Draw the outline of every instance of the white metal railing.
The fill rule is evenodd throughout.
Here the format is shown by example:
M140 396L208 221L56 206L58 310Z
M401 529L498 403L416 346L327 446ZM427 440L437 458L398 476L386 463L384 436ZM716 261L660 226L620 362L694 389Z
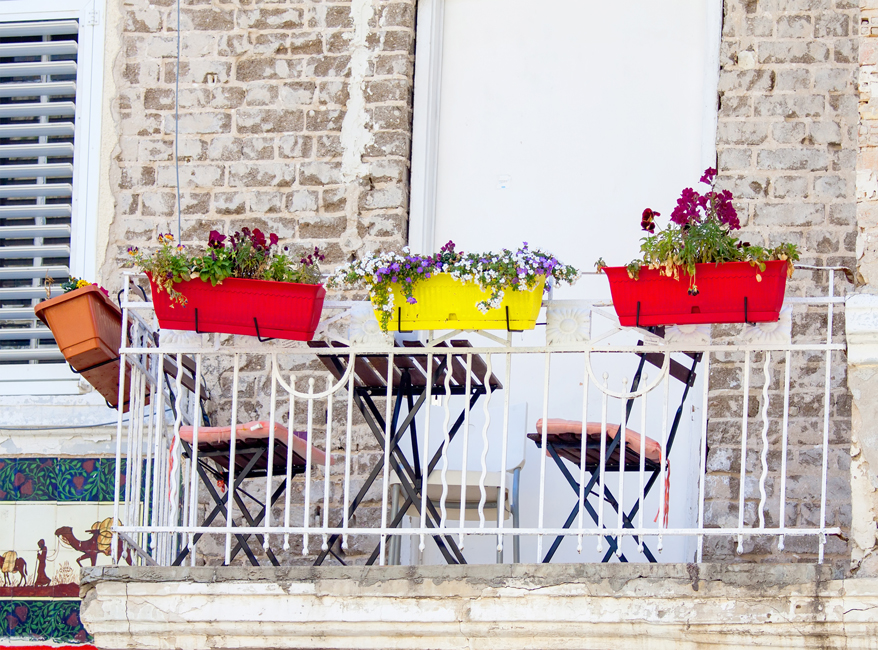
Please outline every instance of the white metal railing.
M121 302L133 343L119 350L132 377L126 385L131 417L118 423L114 550L121 539L140 552L141 561L160 564L234 561L238 553L264 561L291 562L293 553L313 560L400 563L503 560L503 549L515 541L515 559L543 562L564 539L555 561L596 561L610 558L700 561L712 556L705 539L730 539L740 555L750 539L773 539L775 552L783 552L788 537L810 540L814 559L823 563L828 536L842 534L837 522L827 520L827 506L844 502L844 494L828 493L831 456L849 452L831 444L833 363L843 366L845 343L832 335L835 313L843 308L843 298L833 295L834 269L828 269L828 293L819 297L789 297L779 325L729 325L727 336L710 339L709 328L681 328L660 334L620 326L607 301L547 301L547 326L523 334L454 332L426 339L419 347L400 347L376 331L361 303L328 302L321 337L341 347L314 348L287 341L258 342L255 338L206 336L155 339L151 303L137 300L127 273ZM806 448L819 454L818 493L788 492L792 481L803 482L803 466L790 467L804 419L790 416L791 400L819 400L823 440ZM268 463L258 477L239 481L244 442L258 430ZM594 422L595 435L570 436L553 446L550 418ZM714 426L735 422L740 434L733 444L711 444ZM805 313L821 315L823 324L790 338L791 323ZM231 432L205 448L207 415ZM680 368L694 364L697 379L688 386L679 380ZM819 512L819 520L791 516L790 505ZM614 464L608 456L619 424L617 447L627 460ZM248 507L280 491L281 497L271 508ZM812 376L817 363L821 380L800 386L799 377ZM435 377L406 392L411 377ZM723 463L708 454L721 446ZM397 432L410 419L417 429ZM446 346L465 337L468 347ZM296 429L309 444L295 443Z

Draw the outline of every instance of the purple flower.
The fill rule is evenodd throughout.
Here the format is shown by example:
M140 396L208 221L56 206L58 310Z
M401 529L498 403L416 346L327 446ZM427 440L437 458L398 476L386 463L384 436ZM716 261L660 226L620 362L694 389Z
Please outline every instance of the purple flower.
M212 229L209 234L208 248L222 248L226 237L217 231Z
M276 233L271 233L269 236L270 247L276 246L278 244L279 240L278 235L274 234Z
M712 185L713 181L717 174L717 169L713 168L707 168L700 179L700 182L705 184Z
M417 301L414 297L411 297L407 298L407 303L412 304L416 304L417 302Z

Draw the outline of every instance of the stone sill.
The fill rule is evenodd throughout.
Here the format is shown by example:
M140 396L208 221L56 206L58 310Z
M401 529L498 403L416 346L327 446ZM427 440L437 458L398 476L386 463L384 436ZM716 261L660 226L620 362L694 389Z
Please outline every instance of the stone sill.
M605 648L627 643L655 648L741 647L745 645L780 647L871 647L878 635L878 579L833 579L831 567L806 564L584 564L391 567L97 567L82 570L82 619L101 648L468 648Z

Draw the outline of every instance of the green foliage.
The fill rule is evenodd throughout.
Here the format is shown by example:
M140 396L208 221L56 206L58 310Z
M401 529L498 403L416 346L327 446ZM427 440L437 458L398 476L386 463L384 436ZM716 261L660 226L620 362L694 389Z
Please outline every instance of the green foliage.
M369 290L372 303L379 312L379 324L386 331L395 300L394 291L401 293L409 304L417 303L412 292L417 283L437 273L446 273L463 282L474 282L490 295L488 299L478 302L475 306L484 313L500 307L506 290L521 291L532 289L539 281L551 277L558 284L575 282L580 274L574 267L562 264L553 256L538 250L529 250L527 242L515 252L505 249L500 252L474 253L463 253L455 250L455 244L450 241L438 253L428 256L412 255L406 247L401 254L393 252L372 254L361 260L355 260L339 267L326 284L331 287L344 288L364 287Z
M169 232L158 236L159 248L151 253L145 253L134 247L127 249L133 263L151 276L158 289L167 291L172 300L185 305L186 298L175 289L175 284L196 278L216 286L228 278L257 279L309 284L319 284L322 278L318 263L324 259L318 248L297 262L287 253L278 252L279 241L277 234L271 233L268 238L258 229L243 228L229 237L211 230L206 250L195 253L182 244L174 244L174 237Z
M642 212L641 227L647 234L641 241L641 257L630 262L626 267L630 278L637 279L642 268L658 269L664 276L679 279L681 269L690 277L690 293L697 294L698 290L695 283L696 265L706 263L747 262L764 270L766 261L789 261L789 274L793 269L793 262L800 258L796 245L787 243L771 248L758 247L739 239L731 233L740 227L731 192L715 190L717 170L712 168L704 171L701 182L711 186L711 191L701 194L690 188L684 189L671 216L671 224L657 232L655 220L661 214L648 208ZM602 258L596 265L599 271L604 265Z

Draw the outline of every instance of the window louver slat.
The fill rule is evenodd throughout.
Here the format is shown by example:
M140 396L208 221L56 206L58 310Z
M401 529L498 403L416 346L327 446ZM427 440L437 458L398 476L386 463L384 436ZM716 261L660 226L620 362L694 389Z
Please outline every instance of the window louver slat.
M62 97L75 96L76 90L75 82L48 82L46 83L11 83L0 85L0 98L25 97L35 97L43 96L48 98L55 97Z
M70 117L74 116L75 110L75 104L72 102L53 102L51 103L31 103L8 106L4 106L0 105L0 118L5 117L32 117L36 116L63 117Z
M71 230L69 225L60 224L58 225L39 225L17 226L0 226L0 239L31 239L40 237L45 238L69 238Z
M34 317L33 306L46 297L45 280L50 278L50 295L58 295L69 272L73 185L75 164L75 107L78 47L78 22L73 20L0 23L0 364L29 364L61 361L63 357L45 327Z
M45 62L37 62L0 64L0 77L18 77L51 75L58 76L72 76L76 74L76 66L75 62L65 61L49 61Z
M56 144L34 144L12 145L0 145L0 158L26 158L51 157L55 158L66 157L72 158L73 154L73 145L70 143L58 143Z
M43 279L47 277L57 280L64 280L69 276L70 272L68 266L33 266L27 267L23 266L13 267L5 267L0 266L0 282L8 280L20 280Z

